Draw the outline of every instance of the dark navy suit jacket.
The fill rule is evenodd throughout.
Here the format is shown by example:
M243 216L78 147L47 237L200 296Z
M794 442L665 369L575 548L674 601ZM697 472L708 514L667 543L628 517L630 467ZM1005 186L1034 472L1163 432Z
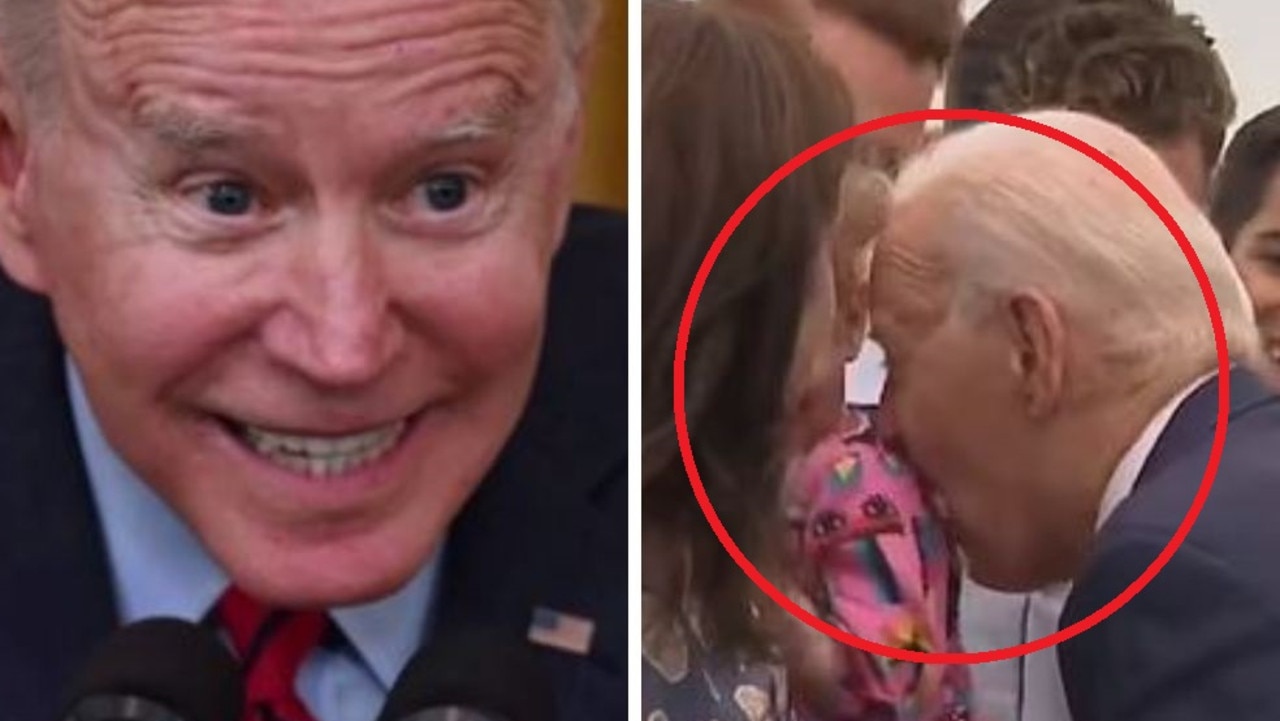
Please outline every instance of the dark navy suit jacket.
M576 207L552 276L546 342L530 405L499 460L451 529L436 612L443 627L482 624L524 643L534 608L539 606L595 620L592 653L582 656L546 649L541 652L559 696L561 721L593 721L626 718L627 517L626 448L627 241L624 215ZM73 427L64 375L63 352L46 302L17 288L0 273L0 721L53 721L64 687L89 650L117 625L109 565Z
M1225 445L1212 490L1189 536L1159 575L1127 605L1092 629L1059 646L1059 660L1074 721L1274 721L1280 718L1280 403L1252 373L1238 369L1230 374L1231 409ZM1101 529L1090 565L1075 585L1060 622L1063 627L1083 618L1118 595L1156 558L1184 518L1199 487L1209 459L1219 396L1214 378L1184 401L1159 439L1131 495Z

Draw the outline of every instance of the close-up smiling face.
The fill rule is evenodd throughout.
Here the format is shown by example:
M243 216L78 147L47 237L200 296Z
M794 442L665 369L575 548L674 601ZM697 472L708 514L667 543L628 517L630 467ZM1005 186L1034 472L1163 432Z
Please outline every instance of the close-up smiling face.
M368 0L121 3L93 0L59 4L56 81L18 117L14 77L4 104L13 129L3 137L6 214L0 257L15 280L50 297L60 330L106 438L131 467L182 516L239 586L266 601L291 605L339 605L377 598L401 586L432 555L454 515L490 467L525 406L539 355L549 271L568 211L578 131L577 74L552 0Z

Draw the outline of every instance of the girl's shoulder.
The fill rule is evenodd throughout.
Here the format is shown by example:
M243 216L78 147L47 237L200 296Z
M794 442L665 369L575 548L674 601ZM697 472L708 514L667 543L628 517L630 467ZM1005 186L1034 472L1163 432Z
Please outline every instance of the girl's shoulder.
M684 615L665 617L650 613L651 605L647 597L642 604L642 702L644 718L671 721L790 721L785 671L779 664L764 662L746 662L713 650L702 639L695 617Z
M800 489L810 511L832 504L866 506L871 512L882 506L892 507L896 515L919 516L927 513L916 475L906 463L882 441L876 430L873 411L866 409L850 408L840 427L806 454L792 469L792 483Z

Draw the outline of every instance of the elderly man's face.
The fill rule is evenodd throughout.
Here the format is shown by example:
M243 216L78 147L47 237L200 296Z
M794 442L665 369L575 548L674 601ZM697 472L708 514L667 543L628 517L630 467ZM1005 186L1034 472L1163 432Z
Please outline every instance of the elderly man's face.
M882 404L883 426L890 441L897 442L920 473L945 525L964 551L974 579L994 588L1035 587L1027 580L1041 572L1036 517L1044 510L1036 497L1036 479L1026 472L1035 465L1020 407L1019 391L1010 368L1015 363L1002 329L950 309L954 287L937 244L946 240L929 209L918 206L896 209L873 263L872 284L873 333L885 351L888 374Z
M131 466L185 518L238 583L267 600L303 605L354 602L387 594L408 579L432 553L457 510L491 465L525 405L539 353L549 266L564 224L577 139L577 105L565 89L573 81L549 0L471 2L404 0L90 2L63 4L61 89L52 118L34 124L27 149L10 137L8 153L20 159L9 176L19 223L3 242L5 266L21 282L51 296L60 327L107 437Z

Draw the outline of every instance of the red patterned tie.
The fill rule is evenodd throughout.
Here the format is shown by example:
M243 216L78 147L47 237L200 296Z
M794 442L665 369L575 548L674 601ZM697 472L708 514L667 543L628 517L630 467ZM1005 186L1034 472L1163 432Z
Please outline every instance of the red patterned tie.
M243 664L246 682L246 698L242 721L315 721L295 691L297 673L307 655L318 645L328 627L328 615L319 611L296 612L268 609L233 586L223 596L218 605L218 617L229 634Z

